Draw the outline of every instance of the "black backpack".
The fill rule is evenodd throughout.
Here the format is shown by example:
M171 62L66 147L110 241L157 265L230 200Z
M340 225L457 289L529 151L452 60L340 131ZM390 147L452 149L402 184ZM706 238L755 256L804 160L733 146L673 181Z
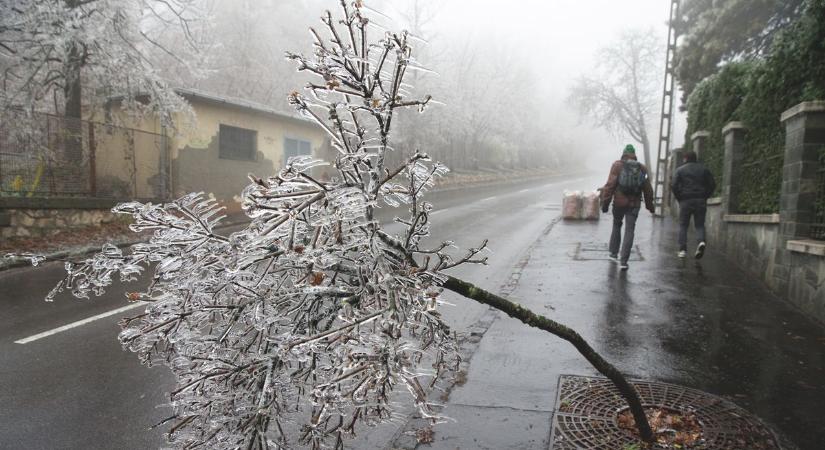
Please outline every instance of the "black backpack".
M626 195L635 196L641 195L644 184L646 180L646 175L642 168L642 166L638 161L632 160L628 160L624 162L618 178L618 190Z

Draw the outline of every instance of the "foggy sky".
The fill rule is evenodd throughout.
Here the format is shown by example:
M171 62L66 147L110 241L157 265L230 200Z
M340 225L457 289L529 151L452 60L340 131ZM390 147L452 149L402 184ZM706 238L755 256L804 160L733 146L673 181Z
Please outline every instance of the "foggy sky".
M443 0L431 2L438 14L428 28L433 37L429 46L436 48L447 44L453 36L485 37L491 35L518 48L520 53L529 54L529 63L539 85L534 89L547 100L546 116L541 119L552 122L553 128L563 129L572 139L588 140L594 150L588 165L598 167L608 164L629 138L613 137L599 130L592 129L586 121L579 126L580 121L564 102L573 80L594 67L596 50L606 45L624 28L650 27L660 34L664 46L666 39L670 2L661 0ZM410 0L391 0L384 11L404 11ZM654 156L658 139L658 117L650 125ZM675 146L681 145L681 127L677 124Z

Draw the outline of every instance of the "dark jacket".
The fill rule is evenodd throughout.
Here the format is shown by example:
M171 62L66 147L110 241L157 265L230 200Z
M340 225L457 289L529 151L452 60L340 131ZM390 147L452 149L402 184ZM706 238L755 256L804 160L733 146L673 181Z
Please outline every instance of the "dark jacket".
M614 207L629 207L636 208L641 206L642 199L638 196L627 195L617 190L618 179L624 165L624 161L629 159L636 160L635 155L625 154L620 161L615 161L611 168L607 182L602 190L602 203L604 210L608 207L611 201L614 201ZM647 210L654 211L653 192L649 177L649 173L646 167L642 164L642 170L647 176L643 189L644 202Z
M673 194L679 201L691 199L706 199L712 196L715 190L716 186L714 178L710 171L703 164L696 162L687 162L676 170L671 186Z

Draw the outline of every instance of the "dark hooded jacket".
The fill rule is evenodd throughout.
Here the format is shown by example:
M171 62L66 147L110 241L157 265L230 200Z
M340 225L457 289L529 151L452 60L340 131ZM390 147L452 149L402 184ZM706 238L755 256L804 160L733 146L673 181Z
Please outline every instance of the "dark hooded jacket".
M678 201L693 199L706 199L711 197L716 187L714 178L710 171L702 164L697 162L687 162L678 168L674 175L671 187L674 195Z
M611 168L608 180L602 190L602 200L603 208L607 208L613 200L614 206L621 208L627 207L636 208L641 206L642 200L639 196L626 195L618 190L618 179L623 167L625 161L629 159L634 160L638 160L634 154L624 154L621 160L615 161ZM642 192L646 210L654 211L653 194L653 190L649 178L649 172L646 167L642 164L642 170L647 176Z

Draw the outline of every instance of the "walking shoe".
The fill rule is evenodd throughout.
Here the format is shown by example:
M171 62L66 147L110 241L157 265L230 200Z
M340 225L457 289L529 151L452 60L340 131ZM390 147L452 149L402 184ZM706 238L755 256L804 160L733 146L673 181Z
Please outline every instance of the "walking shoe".
M704 242L700 242L698 246L695 254L695 258L700 260L703 256L705 251L706 243Z
M629 268L628 263L624 262L620 264L620 270L623 271L627 271Z
M678 253L678 257L681 258L686 258L687 252L684 250L680 250Z
M610 254L608 259L614 262L619 262L618 255L616 254Z

